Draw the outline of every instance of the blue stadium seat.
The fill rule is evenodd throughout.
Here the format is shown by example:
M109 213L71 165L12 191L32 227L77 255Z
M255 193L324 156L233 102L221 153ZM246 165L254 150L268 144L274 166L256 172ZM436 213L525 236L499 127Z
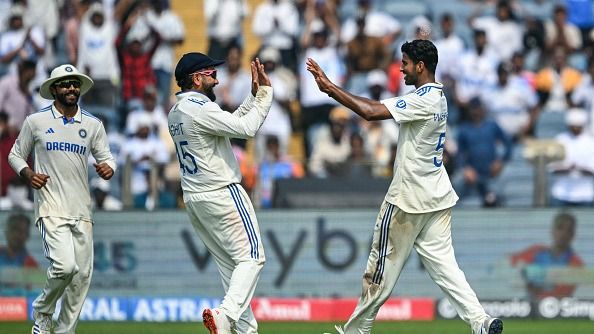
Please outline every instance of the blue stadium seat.
M381 10L391 15L397 19L401 22L406 22L419 15L425 15L427 12L427 7L425 3L419 2L407 2L391 1L387 1L381 6Z
M542 111L537 121L535 130L535 134L537 138L554 138L558 134L562 132L566 129L565 122L565 112L558 112Z

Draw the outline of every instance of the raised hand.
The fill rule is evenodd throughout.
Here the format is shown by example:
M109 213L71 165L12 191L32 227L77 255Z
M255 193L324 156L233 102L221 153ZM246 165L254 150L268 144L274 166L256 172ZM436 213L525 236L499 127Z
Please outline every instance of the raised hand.
M264 69L264 65L260 63L259 57L255 59L255 64L258 71L258 81L260 85L265 86L271 86L270 80L267 74Z
M252 78L251 86L252 84L251 94L255 97L259 87L259 76L255 61L252 61L250 65Z
M329 80L324 72L321 68L312 58L308 58L306 62L306 68L313 76L319 89L323 92L327 94L330 92L330 88L332 87L333 83Z

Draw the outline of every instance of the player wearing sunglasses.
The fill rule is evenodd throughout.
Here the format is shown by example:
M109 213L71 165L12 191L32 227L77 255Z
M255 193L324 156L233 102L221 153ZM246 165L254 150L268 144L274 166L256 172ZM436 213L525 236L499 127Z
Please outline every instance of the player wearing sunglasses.
M177 102L172 108L168 116L169 130L175 145L180 166L181 182L186 209L195 230L215 259L222 277L225 295L220 306L203 311L204 324L211 334L230 334L234 330L241 334L256 334L258 327L252 311L249 305L265 260L264 252L257 219L251 201L241 185L241 173L228 138L247 138L254 137L268 114L272 103L272 88L268 77L258 59L251 63L252 83L251 93L234 113L222 110L215 102L216 98L213 89L218 83L215 67L224 63L199 53L190 53L183 56L178 63L175 72L176 79L181 92L177 93Z
M98 175L106 181L112 177L116 168L115 160L109 150L106 133L101 121L78 106L79 97L87 92L93 85L93 81L71 65L62 65L52 71L49 79L45 80L40 87L40 95L53 103L26 118L18 138L9 153L9 161L13 169L23 177L34 190L35 221L42 237L44 254L50 262L45 285L42 292L33 303L33 324L32 333L39 334L60 333L74 333L90 285L93 265L93 223L88 178L88 158L91 153L96 161L94 165ZM51 321L58 300L62 301L55 329ZM34 151L34 168L29 167L27 159Z

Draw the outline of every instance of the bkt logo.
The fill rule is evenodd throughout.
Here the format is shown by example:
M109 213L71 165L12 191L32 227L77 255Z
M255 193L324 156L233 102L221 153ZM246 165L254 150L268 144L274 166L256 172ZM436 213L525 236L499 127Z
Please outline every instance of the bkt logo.
M402 109L406 108L406 102L403 100L398 100L396 104L397 107L401 109Z

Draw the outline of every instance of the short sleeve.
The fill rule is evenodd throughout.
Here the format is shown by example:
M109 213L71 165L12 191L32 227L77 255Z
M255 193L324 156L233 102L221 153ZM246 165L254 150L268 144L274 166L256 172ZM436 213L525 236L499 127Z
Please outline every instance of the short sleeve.
M416 93L411 93L406 95L383 100L381 101L388 109L397 123L403 123L421 120L427 120L433 117L430 113L427 107L427 101L423 101L424 98Z

